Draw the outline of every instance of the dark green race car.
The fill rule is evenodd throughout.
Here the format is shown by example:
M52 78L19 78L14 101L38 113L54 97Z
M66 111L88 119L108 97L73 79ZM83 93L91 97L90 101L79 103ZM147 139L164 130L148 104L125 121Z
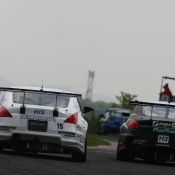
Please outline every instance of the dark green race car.
M116 156L117 160L132 160L135 158L141 158L148 162L159 161L159 162L170 161L175 161L175 103L162 102L158 101L159 102L153 102L133 101L132 104L135 105L134 113L130 117L120 128L120 133L118 141L117 152Z

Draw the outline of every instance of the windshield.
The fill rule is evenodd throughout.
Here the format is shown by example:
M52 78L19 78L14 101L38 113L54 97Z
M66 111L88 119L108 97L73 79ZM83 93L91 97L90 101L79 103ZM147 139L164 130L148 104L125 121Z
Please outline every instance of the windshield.
M110 116L113 117L129 117L130 115L130 113L128 112L122 112L114 111L110 111Z
M134 110L135 113L139 115L153 117L159 117L166 118L164 117L170 118L174 118L175 120L175 108L171 107L154 106L139 106L137 105Z
M55 107L57 103L57 107L65 108L68 107L69 102L70 98L69 96L63 95L59 95L43 93L36 93L26 92L25 95L25 100L24 97L24 93L22 92L13 92L13 102L16 103L23 104L23 100L24 100L24 104L36 105L47 106L51 106ZM57 102L56 100L57 98Z

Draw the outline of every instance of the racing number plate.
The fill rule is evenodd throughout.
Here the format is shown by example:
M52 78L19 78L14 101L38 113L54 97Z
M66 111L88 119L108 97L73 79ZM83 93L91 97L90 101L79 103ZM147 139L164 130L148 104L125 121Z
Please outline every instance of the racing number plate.
M157 142L160 143L166 144L169 143L169 136L162 135L158 135L158 139Z
M64 124L62 123L57 123L58 130L64 130Z

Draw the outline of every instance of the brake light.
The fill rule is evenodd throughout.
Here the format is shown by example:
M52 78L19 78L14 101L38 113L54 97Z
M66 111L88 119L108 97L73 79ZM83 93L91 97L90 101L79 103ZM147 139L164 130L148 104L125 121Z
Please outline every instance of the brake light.
M10 117L11 119L12 116L8 110L3 106L0 106L0 117Z
M67 118L64 122L66 123L77 124L78 118L78 113L76 113Z
M129 128L133 129L137 129L139 126L138 121L132 118L130 118L128 125Z

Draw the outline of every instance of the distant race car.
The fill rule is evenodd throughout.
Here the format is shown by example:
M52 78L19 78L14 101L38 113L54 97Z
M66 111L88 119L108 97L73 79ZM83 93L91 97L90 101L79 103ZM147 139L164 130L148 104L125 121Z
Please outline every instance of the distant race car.
M34 153L41 152L50 152L72 154L73 161L74 160L82 162L86 161L87 139L87 133L88 125L84 117L84 113L92 111L92 108L86 107L85 106L82 112L79 103L79 98L81 98L81 94L80 94L53 89L43 88L31 88L29 87L25 88L21 87L21 88L16 87L12 88L6 88L0 87L0 149L9 148L19 152L30 152Z
M102 115L101 116L100 123L98 133L100 134L115 133L119 132L120 128L120 127L129 117L131 113L131 110L118 108L110 108Z
M117 160L132 160L135 158L141 158L148 162L152 162L157 161L161 162L168 161L175 161L175 103L162 102L158 101L159 102L152 102L134 101L131 103L135 105L134 114L130 116L130 118L124 123L122 125L120 129L120 133L118 141L117 152L116 156Z

